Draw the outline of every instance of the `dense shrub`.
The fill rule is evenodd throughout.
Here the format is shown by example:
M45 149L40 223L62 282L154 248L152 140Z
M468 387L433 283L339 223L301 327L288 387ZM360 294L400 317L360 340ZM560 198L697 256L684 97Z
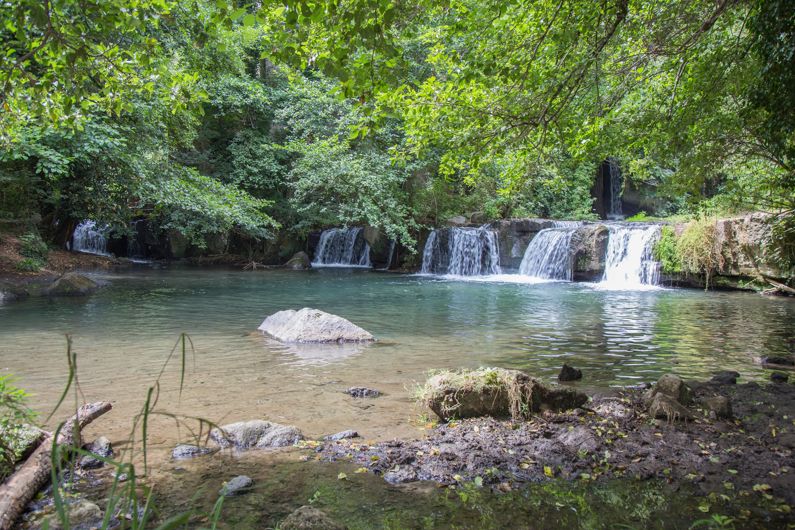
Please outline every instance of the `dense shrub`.
M690 222L676 243L678 257L681 262L682 272L703 275L705 280L705 288L709 287L710 279L722 265L722 257L717 246L717 232L715 223L706 219L701 219Z
M682 265L677 246L677 239L673 227L669 226L663 226L660 237L653 250L654 258L661 263L662 272L670 274L673 273L678 273L682 271Z

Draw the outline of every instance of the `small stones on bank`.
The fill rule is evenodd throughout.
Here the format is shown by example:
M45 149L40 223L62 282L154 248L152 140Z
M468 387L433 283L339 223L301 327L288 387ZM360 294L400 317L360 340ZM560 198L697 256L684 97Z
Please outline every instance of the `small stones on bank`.
M771 382L776 383L787 383L789 378L788 374L781 372L773 372L770 374L770 378Z
M172 450L171 457L175 460L180 460L194 458L214 453L218 451L218 448L204 447L191 444L179 444Z
M244 475L240 475L233 478L223 485L219 491L219 495L226 497L241 495L248 492L253 485L253 480L249 477Z
M710 416L714 416L715 418L728 419L732 417L732 410L730 401L728 397L720 395L709 397L703 399L702 403L709 412Z
M727 385L735 385L740 375L737 371L721 371L714 374L710 381L711 382L716 384Z
M581 370L564 363L558 376L558 380L562 382L566 382L570 381L581 380L583 376Z
M359 436L358 432L354 430L346 430L340 432L323 437L323 441L337 441L341 440L346 439L358 438Z
M662 394L666 396L678 404L686 406L692 404L692 391L688 385L679 376L672 374L664 374L650 390L645 394L644 399L649 407L656 396Z
M377 398L382 394L378 390L365 387L352 387L344 392L354 398Z
M325 513L311 506L302 506L293 512L284 519L278 527L282 530L346 530L346 527L338 524Z
M106 458L111 458L113 455L113 451L111 443L106 437L101 436L89 444L84 445L83 449L93 454L89 455L85 455L81 457L78 466L84 469L95 469L103 466L104 462L95 456Z

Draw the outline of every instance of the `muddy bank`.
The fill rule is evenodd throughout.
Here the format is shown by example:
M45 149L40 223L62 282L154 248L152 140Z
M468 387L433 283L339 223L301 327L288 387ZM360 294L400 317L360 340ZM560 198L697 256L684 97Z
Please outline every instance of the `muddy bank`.
M318 450L322 459L330 461L349 460L379 475L392 484L428 480L447 485L472 481L500 491L509 491L524 483L543 482L555 477L581 481L597 481L610 478L661 479L675 488L687 485L704 494L725 493L778 498L789 505L795 504L795 387L788 384L743 384L691 383L696 403L708 397L723 396L730 400L733 418L720 419L697 405L690 407L694 417L687 421L671 422L650 417L640 389L621 390L612 395L596 396L583 408L565 412L548 412L523 422L503 421L487 417L452 422L433 428L424 440L397 440L373 444L350 440L323 443Z

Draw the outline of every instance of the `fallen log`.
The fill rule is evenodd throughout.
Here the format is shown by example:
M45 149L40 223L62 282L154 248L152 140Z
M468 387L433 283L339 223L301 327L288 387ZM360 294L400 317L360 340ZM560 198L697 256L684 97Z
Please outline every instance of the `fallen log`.
M49 480L52 467L51 457L52 439L52 433L47 433L38 448L31 454L20 468L0 486L0 530L10 530L27 505L35 495ZM56 443L60 445L80 446L82 442L79 438L81 429L103 414L111 410L112 406L110 402L96 402L81 406L75 415L65 423L58 436ZM78 425L77 433L73 428Z

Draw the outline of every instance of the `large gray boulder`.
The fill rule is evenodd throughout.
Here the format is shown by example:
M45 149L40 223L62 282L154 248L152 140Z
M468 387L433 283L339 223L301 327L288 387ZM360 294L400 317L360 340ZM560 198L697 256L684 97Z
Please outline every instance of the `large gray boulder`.
M293 255L292 258L285 263L284 268L292 270L307 270L311 268L311 262L309 257L306 252L300 251Z
M293 426L289 426L262 420L252 420L225 425L210 432L210 438L222 448L232 447L240 450L273 448L291 446L304 438L301 431Z
M85 276L74 272L70 272L65 274L56 280L49 286L45 290L45 294L49 296L84 296L92 293L98 288L98 284Z
M281 311L271 315L264 320L258 329L283 342L297 342L301 343L310 342L326 343L339 342L367 342L375 340L372 334L341 317L315 309L304 308L298 311L292 310Z
M511 417L518 420L537 412L566 410L582 406L589 398L584 394L569 388L559 387L548 387L538 380L521 371L496 368L482 368L477 370L464 370L453 372L443 372L430 378L421 390L419 400L444 420L482 416Z

